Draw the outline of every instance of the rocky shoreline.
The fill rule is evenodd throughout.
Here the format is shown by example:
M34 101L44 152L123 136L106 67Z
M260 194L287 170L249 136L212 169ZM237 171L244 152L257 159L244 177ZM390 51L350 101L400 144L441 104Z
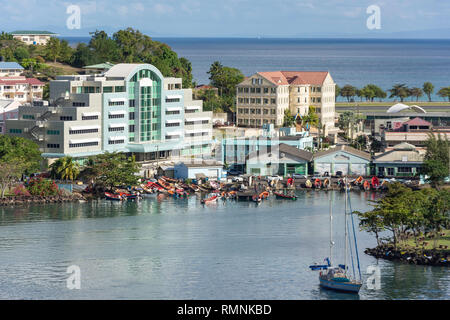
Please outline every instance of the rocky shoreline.
M442 266L450 266L450 250L434 249L395 249L393 245L387 244L379 246L375 248L367 248L364 252L369 255L373 256L377 258L406 263L419 265Z
M55 203L74 202L86 200L88 199L85 196L79 193L74 193L69 195L43 196L13 196L2 198L0 198L0 206L15 206L19 205L40 204Z

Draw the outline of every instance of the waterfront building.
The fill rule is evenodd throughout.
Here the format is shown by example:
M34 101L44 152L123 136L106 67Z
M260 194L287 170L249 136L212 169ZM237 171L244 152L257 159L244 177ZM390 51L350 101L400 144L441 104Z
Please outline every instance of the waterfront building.
M21 65L16 62L0 62L0 77L17 77L21 75L23 73L24 69Z
M278 127L283 124L285 110L290 110L292 115L304 116L308 114L309 107L313 106L323 126L325 124L325 134L334 129L335 117L335 84L329 72L323 71L275 71L271 72L258 72L249 77L245 78L236 88L236 97L237 125L249 127L261 127L265 124L273 124Z
M10 76L6 77L0 77L0 99L14 100L22 103L29 102L36 100L42 100L43 94L44 83L37 79L33 78L28 78L21 76Z
M5 121L8 119L17 119L18 117L18 107L21 105L20 102L12 100L0 100L0 134L4 134L6 132L5 125Z
M313 136L312 138L306 130L302 132L296 132L296 135L276 136L255 136L249 137L237 136L230 138L226 138L221 141L222 146L220 158L223 163L232 164L236 168L243 171L249 154L257 151L264 152L265 149L270 153L271 149L277 147L281 143L300 149L313 149Z
M174 177L177 179L200 179L204 178L219 179L223 177L223 163L216 161L204 161L200 162L181 162L177 163L174 167Z
M314 158L312 153L284 143L280 143L270 150L266 149L255 151L249 154L247 158L246 169L247 174L264 176L269 175L276 175L287 176L295 173L304 175L308 175L308 163Z
M314 166L314 174L319 174L321 175L327 172L331 175L335 175L337 171L341 171L345 175L368 175L370 172L370 167L371 157L369 153L355 149L347 145L339 145L328 150L315 153L313 158Z
M373 163L375 166L376 174L389 177L410 177L414 176L420 172L422 167L425 153L418 150L414 145L404 142L394 146L391 150L375 156Z
M212 136L212 112L204 112L202 108L202 100L192 100L192 89L182 89L182 79L178 78L164 77L157 68L149 64L117 64L103 74L95 75L76 75L58 76L55 80L50 82L50 104L46 101L37 101L19 108L19 120L6 120L7 134L30 138L37 142L44 157L50 159L69 156L82 160L86 157L107 152L124 152L135 155L137 161L156 161L163 159L182 157L200 157L209 156Z
M28 45L46 45L50 38L54 36L57 36L57 34L47 31L38 31L28 30L26 31L15 31L11 32L14 38L26 43Z

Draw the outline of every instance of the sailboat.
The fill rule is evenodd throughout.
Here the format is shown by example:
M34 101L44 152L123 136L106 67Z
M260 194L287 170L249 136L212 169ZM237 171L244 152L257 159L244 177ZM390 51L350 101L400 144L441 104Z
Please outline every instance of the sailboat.
M349 238L349 225L348 216L349 214L347 209L350 201L348 189L348 183L346 177L344 181L345 185L345 243L345 264L340 264L337 266L333 265L333 245L334 247L332 222L333 218L332 211L332 203L330 199L330 251L329 256L323 260L327 263L320 265L315 264L310 266L310 270L320 270L319 279L321 287L337 291L353 293L358 293L362 285L360 266L353 217L351 214L351 203L350 206L350 211L354 243L354 247L359 275L359 280L356 279L355 269L351 242ZM353 272L353 278L351 275L348 266L348 258L350 252Z

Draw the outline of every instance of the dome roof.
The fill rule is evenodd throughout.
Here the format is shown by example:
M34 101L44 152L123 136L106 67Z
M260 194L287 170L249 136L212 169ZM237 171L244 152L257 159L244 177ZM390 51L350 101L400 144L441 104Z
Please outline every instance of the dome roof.
M418 112L422 113L426 113L426 111L422 108L416 105L409 106L402 103L397 103L389 108L387 111L387 113L396 113L400 112L404 110L410 110L412 109Z

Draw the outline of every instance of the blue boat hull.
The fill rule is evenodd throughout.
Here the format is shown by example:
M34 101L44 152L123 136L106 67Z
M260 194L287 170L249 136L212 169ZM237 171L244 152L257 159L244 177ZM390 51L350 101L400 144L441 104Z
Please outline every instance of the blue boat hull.
M327 289L345 292L356 293L358 293L361 287L361 284L355 283L343 282L331 281L323 279L319 279L320 281L320 286Z

